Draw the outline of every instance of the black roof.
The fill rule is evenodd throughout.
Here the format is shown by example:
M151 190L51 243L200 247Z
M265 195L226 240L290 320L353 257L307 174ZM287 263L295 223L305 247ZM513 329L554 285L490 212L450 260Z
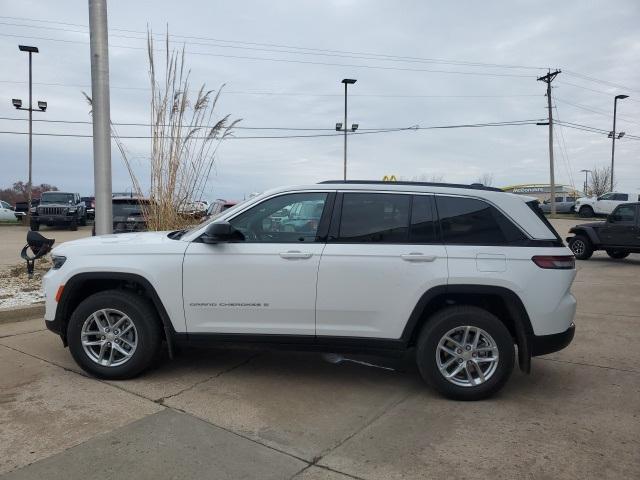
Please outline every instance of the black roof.
M453 188L470 189L503 192L503 190L495 187L485 186L479 183L467 184L442 183L432 182L395 181L393 182L384 181L365 180L329 180L320 182L318 184L351 184L394 185L419 186L425 186L440 187Z

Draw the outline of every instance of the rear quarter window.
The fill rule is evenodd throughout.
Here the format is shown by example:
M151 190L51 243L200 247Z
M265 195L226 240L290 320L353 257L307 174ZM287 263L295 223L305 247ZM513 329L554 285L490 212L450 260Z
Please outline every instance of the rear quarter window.
M442 237L445 244L503 245L516 244L526 240L526 235L503 214L497 208L483 200L463 197L447 196L437 196L436 201L441 227Z

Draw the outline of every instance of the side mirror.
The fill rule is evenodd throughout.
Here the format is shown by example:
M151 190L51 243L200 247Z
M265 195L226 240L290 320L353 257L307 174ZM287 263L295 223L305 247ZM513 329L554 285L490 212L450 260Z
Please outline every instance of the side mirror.
M236 231L229 222L215 222L210 224L205 231L205 235L201 238L204 243L214 244L230 240Z
M598 196L597 199L599 202L602 198L602 196Z

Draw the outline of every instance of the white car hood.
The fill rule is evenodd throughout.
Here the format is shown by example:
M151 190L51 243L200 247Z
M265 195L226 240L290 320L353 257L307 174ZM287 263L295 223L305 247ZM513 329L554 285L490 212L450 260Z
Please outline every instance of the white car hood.
M85 238L65 242L54 248L51 254L58 255L67 255L78 254L83 255L96 254L100 255L121 254L149 254L174 253L185 250L189 243L168 238L168 231L161 232L142 232L104 235Z

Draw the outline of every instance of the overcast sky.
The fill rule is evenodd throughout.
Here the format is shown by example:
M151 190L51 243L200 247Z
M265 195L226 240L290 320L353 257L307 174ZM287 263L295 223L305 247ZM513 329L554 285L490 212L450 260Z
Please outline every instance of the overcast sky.
M537 119L546 117L545 83L535 80L549 68L563 70L553 84L555 113L562 121L611 130L614 95L627 93L631 97L618 103L618 130L640 136L640 3L636 1L549 1L459 2L347 0L303 1L110 1L108 7L110 33L111 113L113 122L149 122L149 96L144 33L148 26L160 34L168 27L171 34L202 38L175 38L185 43L194 86L203 83L213 90L226 83L217 114L241 118L244 127L332 128L343 117L343 77L358 79L350 89L349 118L363 128L430 126ZM547 126L529 126L410 131L353 136L349 138L349 178L380 179L385 175L439 177L451 182L472 182L485 173L493 174L495 186L549 181ZM85 121L90 119L81 91L90 92L90 63L87 0L33 1L0 0L1 117L25 117L11 107L11 98L28 99L26 54L18 51L17 44L36 45L41 51L34 58L34 100L47 100L48 112L33 114L36 119ZM296 139L227 140L220 149L207 191L208 198L240 199L246 194L280 185L313 182L342 177L343 140L340 136ZM92 139L36 136L34 140L34 183L47 183L86 195L93 193ZM581 187L584 177L580 170L607 165L611 159L611 141L606 136L574 129L556 127L556 181ZM0 185L5 186L27 177L27 136L0 133ZM640 191L640 140L624 138L616 144L616 173L621 190ZM128 175L114 143L113 148L113 189L120 192L130 187ZM91 126L35 123L34 132L91 134ZM126 145L139 168L143 170L149 153L149 140L126 140ZM0 131L27 131L27 122L0 120ZM148 127L120 127L121 135L149 135ZM267 131L237 130L236 136L274 134ZM465 62L497 65L470 66Z

